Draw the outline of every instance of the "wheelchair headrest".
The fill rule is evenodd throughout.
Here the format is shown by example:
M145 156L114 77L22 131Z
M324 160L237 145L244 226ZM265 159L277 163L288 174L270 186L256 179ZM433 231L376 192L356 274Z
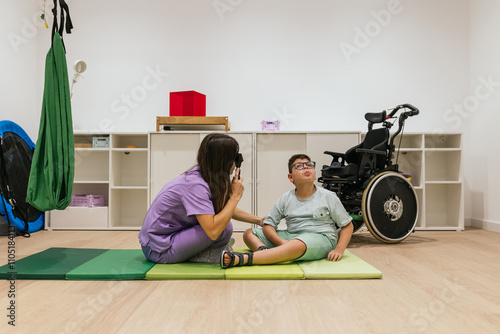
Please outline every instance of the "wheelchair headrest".
M365 114L365 118L368 122L373 123L381 123L385 121L386 119L386 112L384 109L384 111L377 113L367 113Z

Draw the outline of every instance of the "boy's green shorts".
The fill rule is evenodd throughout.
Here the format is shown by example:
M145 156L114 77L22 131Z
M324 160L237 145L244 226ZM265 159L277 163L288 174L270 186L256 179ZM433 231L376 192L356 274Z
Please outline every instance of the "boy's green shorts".
M290 233L285 230L277 230L277 233L280 238L287 240L297 239L302 241L307 246L306 252L299 258L295 261L309 261L327 258L328 253L336 247L336 241L331 239L322 233ZM277 247L264 235L262 228L252 228L253 233L269 248Z

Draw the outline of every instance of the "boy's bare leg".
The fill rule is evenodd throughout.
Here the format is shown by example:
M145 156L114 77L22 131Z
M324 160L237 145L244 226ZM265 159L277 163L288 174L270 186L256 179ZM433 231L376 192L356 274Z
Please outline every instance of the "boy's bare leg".
M246 229L243 235L243 239L248 248L253 251L257 251L259 247L264 246L266 245L253 233L252 229Z
M272 264L294 260L302 256L305 252L307 248L305 244L301 241L297 239L293 239L279 246L261 251L255 252L253 255L253 264ZM229 255L225 254L224 257L224 264L227 265L231 262ZM248 259L248 255L244 255L244 263L247 263ZM239 259L236 255L235 260L235 265L239 263Z

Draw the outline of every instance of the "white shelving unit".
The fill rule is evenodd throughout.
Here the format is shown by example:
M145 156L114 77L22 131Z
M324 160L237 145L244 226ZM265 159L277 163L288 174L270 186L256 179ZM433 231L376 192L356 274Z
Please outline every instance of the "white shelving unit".
M141 227L145 215L149 206L148 201L148 153L149 151L147 134L111 134L111 140L110 163L110 208L109 227L119 229L136 229Z
M425 167L424 172L425 178L425 204L425 229L452 230L464 230L464 199L461 161L462 159L462 138L461 134L456 133L454 134L424 134L424 153Z
M401 142L399 135L394 141L396 152L392 163L398 163L401 171L406 175L411 176L411 182L415 190L419 206L419 214L416 229L421 230L464 230L464 202L462 172L461 164L462 136L458 133L443 134L413 133L405 133Z
M75 148L75 175L73 187L73 194L78 195L88 194L104 196L104 207L68 207L64 210L59 211L55 210L50 212L50 229L137 229L141 224L148 207L148 151L148 134L126 133L109 134L95 133L76 133L74 137L77 144L86 144L91 145L93 136L109 136L109 148Z
M196 153L203 138L212 131L166 131L148 133L110 133L110 148L75 148L75 174L73 194L95 194L104 195L104 207L85 208L71 207L61 211L50 211L48 229L126 229L139 230L149 206L164 184L196 164ZM419 215L416 229L421 230L464 230L464 203L462 171L462 136L458 133L441 134L405 133L401 144L398 137L394 142L397 150L393 162L397 162L404 174L410 175L419 203ZM239 206L243 210L262 216L266 215L280 196L292 187L287 177L287 161L295 153L307 153L316 163L317 178L322 167L331 163L331 157L322 153L326 150L344 152L361 141L365 135L354 132L228 132L240 143L240 151L244 157L242 176L244 180L245 192ZM74 143L92 143L93 136L102 136L102 133L76 133ZM251 225L234 221L234 231L243 231Z

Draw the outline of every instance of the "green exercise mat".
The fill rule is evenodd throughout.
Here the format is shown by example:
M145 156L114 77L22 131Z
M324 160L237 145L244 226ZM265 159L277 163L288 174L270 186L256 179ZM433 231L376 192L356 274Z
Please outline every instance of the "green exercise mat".
M225 269L225 279L228 280L289 280L304 279L304 273L296 263L285 263L287 264L263 265L259 265L236 267Z
M71 280L140 280L144 279L146 274L155 264L147 260L141 249L111 249L70 271L66 275L66 279Z
M0 267L0 278L9 278L15 274L16 279L43 280L64 280L66 273L74 269L108 250L104 249L63 248L50 248L46 250L26 257L15 262L14 269L11 268L9 264Z
M10 263L0 268L0 278L7 279L14 277L18 279L45 280L152 280L207 280L211 279L220 280L278 280L301 279L356 279L381 278L382 274L379 270L347 251L340 261L334 262L323 260L304 262L291 262L273 265L260 265L237 267L226 269L221 269L219 264L198 263L156 264L147 261L140 249L123 249L117 250L73 248L51 248L41 252L16 261L12 269ZM244 249L236 249L242 252L249 251Z
M383 273L363 260L354 255L348 251L345 251L341 260L334 262L324 259L324 260L297 262L300 268L303 270L305 279L360 279L381 278Z
M191 280L198 279L207 280L211 279L220 280L224 280L224 270L220 268L220 264L200 263L179 263L177 264L157 264L149 270L145 278L148 280Z

